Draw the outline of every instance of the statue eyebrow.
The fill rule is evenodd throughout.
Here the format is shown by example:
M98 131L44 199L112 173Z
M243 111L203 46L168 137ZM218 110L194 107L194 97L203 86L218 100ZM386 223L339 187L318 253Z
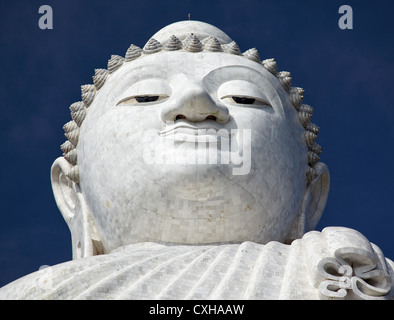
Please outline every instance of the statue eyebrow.
M233 80L243 80L251 82L255 79L251 79L251 75L255 75L257 74L262 77L264 75L254 69L244 65L239 64L239 65L234 64L234 65L221 66L211 71L203 77L206 78L212 77L216 77L218 76L222 78L224 82L229 80L228 79L233 76L237 76L237 79L230 79Z
M249 82L256 85L261 82L264 77L264 75L252 68L250 68L244 65L229 65L227 66L223 66L215 69L211 71L203 77L203 82L208 82L213 81L219 84L219 86L229 81L236 80L240 80Z
M147 64L149 65L140 66L130 69L129 73L134 73L137 77L136 81L134 82L138 82L142 80L154 78L158 78L163 80L167 80L168 78L168 73L166 69L162 65L156 64Z

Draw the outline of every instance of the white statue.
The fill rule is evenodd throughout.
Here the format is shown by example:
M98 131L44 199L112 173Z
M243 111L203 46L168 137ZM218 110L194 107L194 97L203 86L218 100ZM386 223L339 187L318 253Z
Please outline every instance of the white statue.
M319 127L311 123L313 108L302 103L303 89L291 87L290 72L278 72L274 59L261 60L255 48L242 53L236 43L214 26L196 21L184 21L169 25L155 34L142 49L132 44L123 57L113 55L108 63L108 69L95 69L94 84L82 86L82 101L70 105L72 120L63 126L68 140L61 147L65 154L53 163L51 175L55 199L71 231L73 260L41 270L17 280L0 289L0 299L344 299L392 299L393 262L385 258L380 249L355 230L339 227L326 228L321 232L313 231L324 210L329 190L329 173L326 165L318 160L322 149L316 142Z

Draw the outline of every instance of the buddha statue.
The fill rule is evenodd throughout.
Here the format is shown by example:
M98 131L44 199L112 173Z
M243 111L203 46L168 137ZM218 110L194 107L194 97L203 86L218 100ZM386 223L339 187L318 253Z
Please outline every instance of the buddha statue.
M51 170L51 179L55 200L71 232L73 260L39 270L0 288L0 299L392 299L393 262L384 256L380 249L355 230L342 227L328 227L319 232L314 230L324 210L328 195L330 180L328 167L319 159L322 149L316 142L319 128L311 122L313 107L303 103L304 89L291 86L291 73L278 70L276 61L271 58L262 60L255 48L241 52L236 42L216 27L199 21L182 21L168 25L152 36L143 48L131 44L124 56L112 55L106 69L96 69L92 84L82 85L82 101L70 104L71 120L64 125L67 141L61 145L63 155L54 161Z

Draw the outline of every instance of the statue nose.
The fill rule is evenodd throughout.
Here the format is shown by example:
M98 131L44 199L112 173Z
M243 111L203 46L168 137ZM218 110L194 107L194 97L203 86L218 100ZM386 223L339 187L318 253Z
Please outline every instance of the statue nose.
M178 119L183 119L194 122L199 122L207 120L214 120L221 123L226 123L229 119L229 109L223 104L215 101L203 86L203 84L195 81L183 81L183 82L179 92L173 92L174 98L171 103L162 109L161 114L162 120L166 122L180 120Z

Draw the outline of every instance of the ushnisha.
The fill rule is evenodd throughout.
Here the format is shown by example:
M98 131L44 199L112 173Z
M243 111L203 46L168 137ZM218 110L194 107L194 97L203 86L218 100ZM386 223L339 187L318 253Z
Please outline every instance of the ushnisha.
M68 140L61 146L64 154L55 160L51 168L51 181L56 203L71 231L73 260L40 270L15 281L0 289L0 299L382 299L393 299L392 288L394 263L383 255L380 249L355 230L342 227L328 227L319 232L314 230L323 212L329 192L330 178L327 166L320 161L321 148L316 142L319 128L311 122L313 108L303 103L304 89L291 86L292 79L289 72L277 70L275 59L261 60L255 47L242 53L236 43L220 29L200 21L182 21L166 26L153 35L142 49L131 44L124 57L113 54L106 69L96 69L92 84L82 86L82 100L70 106L72 120L63 126ZM233 174L247 160L248 168L241 174Z

